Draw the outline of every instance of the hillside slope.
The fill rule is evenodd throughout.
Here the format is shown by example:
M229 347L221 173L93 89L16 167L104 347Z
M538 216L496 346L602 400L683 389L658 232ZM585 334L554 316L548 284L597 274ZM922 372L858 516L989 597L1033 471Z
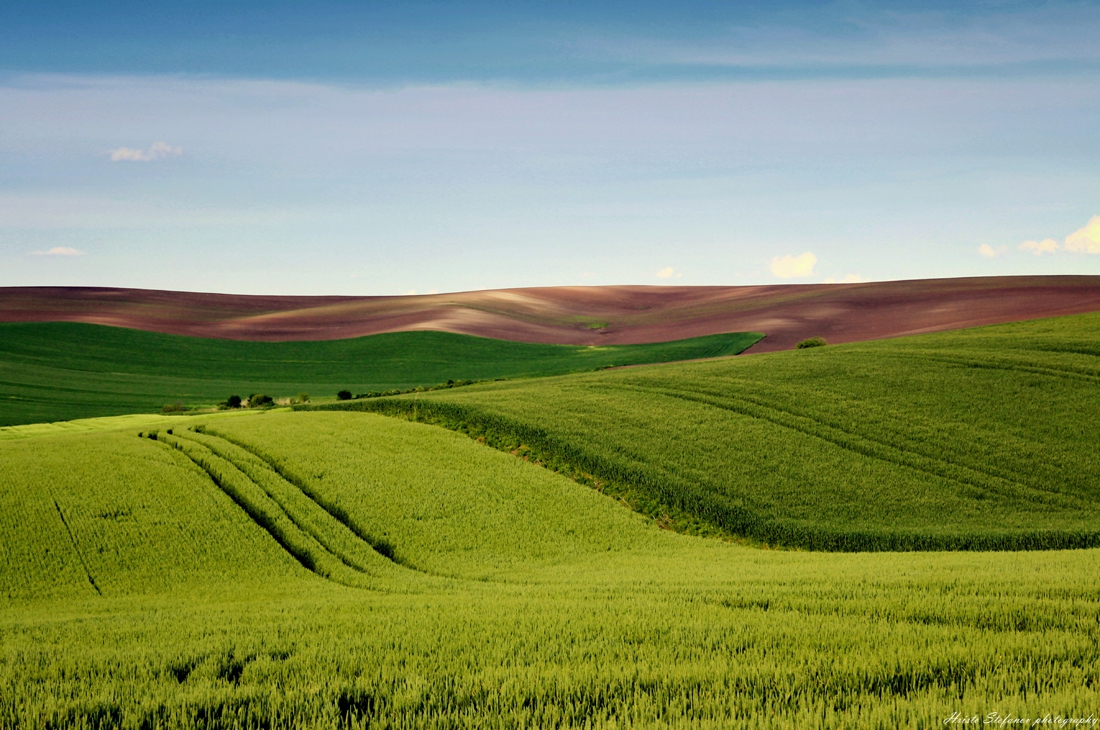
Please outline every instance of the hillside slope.
M867 343L842 345L710 362L653 366L357 402L350 406L447 425L605 482L652 515L678 519L689 529L716 529L766 542L828 550L1038 548L1100 546L1100 455L1090 445L1100 440L1100 315L1092 314Z
M145 421L140 439L131 419L118 419L122 429L0 442L0 727L186 728L481 727L933 727L955 712L1040 716L1050 708L1066 717L1088 717L1100 698L1100 607L1095 590L1100 551L841 554L757 549L669 533L605 496L514 457L438 428L359 413L282 412Z
M102 288L0 288L0 322L83 322L202 337L264 341L343 339L393 331L438 330L515 341L585 345L647 343L736 331L764 332L769 336L754 352L790 349L801 339L822 335L832 342L848 342L1088 312L1100 311L1100 276L1030 276L945 279L862 283L725 287L627 286L529 288L396 297L299 297L251 296Z
M325 582L386 591L446 590L445 577L482 580L532 566L547 566L591 556L668 545L669 536L635 514L563 478L444 430L368 414L275 412L233 417L175 418L139 434L132 430L41 437L0 443L0 596L25 599L119 596L221 586Z

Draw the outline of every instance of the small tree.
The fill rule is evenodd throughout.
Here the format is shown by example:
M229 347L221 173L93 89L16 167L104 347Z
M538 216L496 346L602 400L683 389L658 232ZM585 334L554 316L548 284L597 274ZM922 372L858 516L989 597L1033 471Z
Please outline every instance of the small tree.
M348 400L352 399L352 393L348 390L340 390L337 394L337 398L340 400Z
M299 403L308 403L310 398L308 394L303 392L298 394L297 399Z
M250 408L258 408L273 404L274 402L273 398L269 396L261 394L250 395L248 404Z
M231 409L236 409L241 407L242 401L241 397L238 395L231 395L226 402L227 407Z

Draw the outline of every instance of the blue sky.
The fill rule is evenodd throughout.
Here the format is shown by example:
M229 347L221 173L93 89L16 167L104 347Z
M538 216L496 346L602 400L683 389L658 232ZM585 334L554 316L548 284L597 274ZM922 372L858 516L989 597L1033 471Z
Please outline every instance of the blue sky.
M1042 273L1100 274L1100 134L1100 6L1096 3L276 3L9 3L0 6L0 285L100 285L255 293L391 294L516 286L595 284L749 284Z

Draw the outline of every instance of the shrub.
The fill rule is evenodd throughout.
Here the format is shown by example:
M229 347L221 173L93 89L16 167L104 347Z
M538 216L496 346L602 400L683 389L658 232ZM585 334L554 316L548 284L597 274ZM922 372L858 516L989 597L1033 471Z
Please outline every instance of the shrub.
M300 403L308 403L311 397L306 393L299 393L296 400Z
M827 343L825 339L821 337L814 337L801 341L797 345L797 349L803 349L815 347L825 346Z
M348 400L352 399L352 393L348 390L340 390L337 394L337 398L340 400Z
M231 395L226 402L226 406L231 409L236 409L241 407L242 401L241 397L238 395Z
M173 404L166 404L162 409L162 414L181 413L190 409L178 401Z
M253 394L249 396L248 405L251 408L257 408L275 404L273 398L269 396L261 394Z

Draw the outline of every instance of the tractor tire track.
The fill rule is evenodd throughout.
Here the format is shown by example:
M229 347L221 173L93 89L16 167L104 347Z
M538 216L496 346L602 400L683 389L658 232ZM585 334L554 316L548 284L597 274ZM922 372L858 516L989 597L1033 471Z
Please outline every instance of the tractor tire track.
M102 596L103 592L97 584L78 545L74 534L57 500L50 495L56 510L70 538L74 550L85 572L87 578L89 582L98 595Z
M279 546L305 568L322 578L353 588L376 588L376 575L346 564L337 556L331 553L299 526L298 522L246 475L230 463L208 450L204 453L193 453L196 446L200 449L206 448L194 442L184 443L182 439L157 435L156 440L167 448L175 449L206 474L216 486L244 511L251 521L269 534Z
M289 485L299 491L330 517L352 533L358 539L380 554L397 564L416 571L431 575L428 571L422 569L397 556L392 545L375 537L360 525L339 505L327 499L300 478L287 471L272 457L254 446L226 434L198 425L194 430L198 433L222 440L257 459Z
M178 435L203 446L238 469L281 507L300 530L309 535L328 551L350 567L361 572L370 572L372 559L380 557L392 563L408 567L394 558L392 546L381 541L364 539L334 514L303 490L271 469L269 463L257 457L252 453L204 430ZM254 464L247 463L249 457L255 460ZM232 453L236 449L243 453Z

